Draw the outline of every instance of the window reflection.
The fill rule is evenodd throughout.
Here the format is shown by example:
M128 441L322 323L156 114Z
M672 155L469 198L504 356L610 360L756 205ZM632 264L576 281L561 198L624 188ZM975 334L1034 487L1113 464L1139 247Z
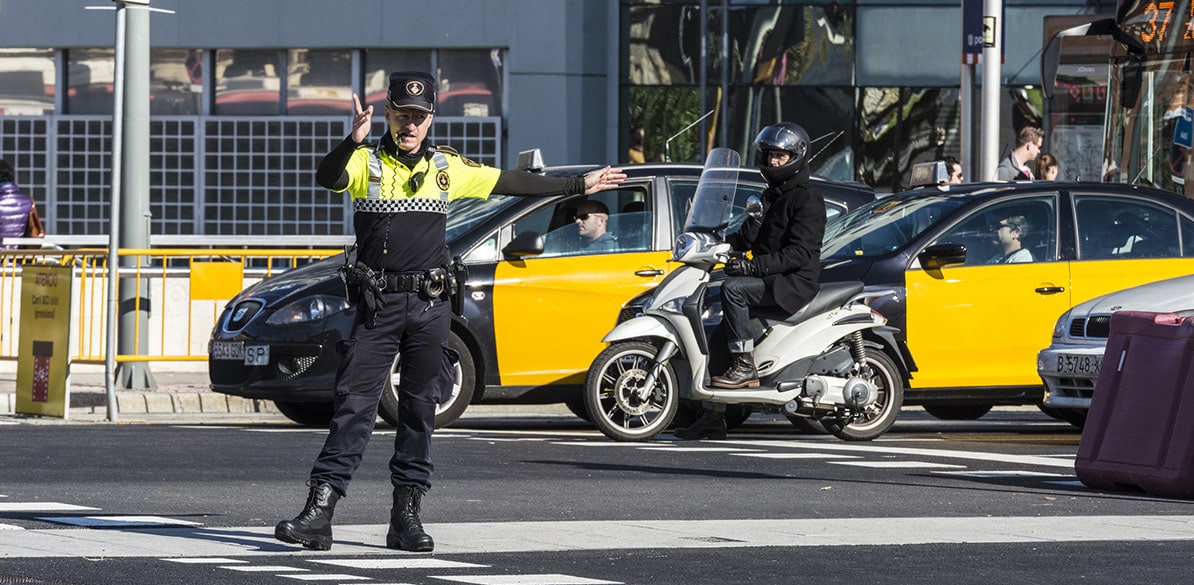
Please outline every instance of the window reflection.
M503 62L500 49L488 50L444 50L439 52L438 82L441 88L438 97L437 114L443 116L501 116L501 95Z
M114 81L114 49L73 49L67 52L68 80L68 91L66 103L67 114L104 114L111 115L114 109L113 85Z
M167 115L196 115L201 113L201 101L203 82L203 54L202 50L178 49L155 49L151 51L150 62L151 113Z
M382 112L386 101L389 73L397 71L431 71L431 51L423 50L367 50L364 57L365 65L365 96L362 96L362 107L374 106L375 121L379 118L378 114Z
M631 84L652 85L698 84L702 61L700 57L701 38L699 6L635 6L627 9L629 66L629 80Z
M55 73L54 52L49 49L0 49L0 115L40 115L53 113L55 89Z
M958 91L952 88L861 88L857 126L860 137L857 155L857 179L873 186L878 190L895 192L904 189L913 164L941 159L948 154L957 157L961 147L957 133L960 123Z
M835 3L827 6L806 6L792 5L731 10L729 24L731 53L734 57L730 78L733 83L749 83L770 85L851 84L853 79L853 25L852 9ZM720 79L720 72L716 66L710 74Z
M320 50L292 49L288 52L287 93L287 113L293 115L339 114L351 113L353 107L351 81L351 53L346 50Z
M218 115L274 115L281 114L279 65L281 53L271 50L221 49L216 51L216 77L214 113Z

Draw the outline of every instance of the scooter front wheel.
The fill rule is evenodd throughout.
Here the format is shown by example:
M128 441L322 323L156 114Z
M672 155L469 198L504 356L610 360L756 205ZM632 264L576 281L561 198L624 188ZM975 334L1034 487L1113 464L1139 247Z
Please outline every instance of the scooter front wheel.
M585 404L592 421L609 438L619 441L646 441L666 429L676 414L679 401L677 380L673 368L664 362L651 388L644 387L658 350L653 344L640 341L628 341L613 344L600 353L590 367L584 385Z

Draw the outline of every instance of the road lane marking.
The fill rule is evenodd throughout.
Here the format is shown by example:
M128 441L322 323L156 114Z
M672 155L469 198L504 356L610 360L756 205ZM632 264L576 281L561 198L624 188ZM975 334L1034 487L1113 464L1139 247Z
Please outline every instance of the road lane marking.
M77 516L73 517L36 517L37 520L61 524L91 528L133 528L179 526L202 526L201 523L156 516Z
M739 452L737 453L731 453L731 455L746 457L751 457L771 459L849 459L860 458L860 456L822 453L765 453L757 452L753 453Z
M838 461L826 461L830 464L879 469L920 469L949 468L964 469L966 466L952 464L938 463L919 461Z
M163 558L159 560L184 564L221 564L244 563L250 562L245 560L219 557L184 557L182 558Z
M25 530L22 527L14 525L4 524L0 524L0 530Z
M385 569L389 570L404 569L436 569L459 568L487 568L488 565L431 558L396 558L394 559L350 559L320 560L308 559L308 562L349 568L366 569Z
M933 471L934 474L980 478L1030 477L1067 477L1064 474L1018 470L995 470L989 471L970 470L966 471ZM1049 483L1059 483L1057 482L1046 482Z
M281 574L280 577L305 581L351 581L372 580L370 577L346 574Z
M34 512L57 511L94 511L102 509L100 508L90 507L56 502L0 502L0 512Z
M273 565L263 565L259 566L249 565L232 565L228 566L221 566L218 568L244 572L302 572L309 571L309 569L289 566Z
M756 449L748 449L733 447L701 446L689 447L673 446L675 447L663 446L653 446L649 447L642 447L641 450L652 451L677 452L690 452L713 453L719 452L735 454L743 454L760 451Z
M559 574L528 574L516 575L468 575L446 576L432 576L432 578L476 585L621 585L622 582L585 578Z
M830 546L940 544L1181 541L1194 542L1194 515L1108 515L1104 516L922 517L573 521L445 523L425 525L436 540L436 558L442 559L449 555L561 551ZM129 530L45 529L0 532L0 558L68 558L91 557L118 558L218 557L222 559L303 554L301 547L284 545L273 539L273 526L245 526L213 528L160 528ZM382 547L389 524L336 525L335 553L348 556L402 558L402 554Z
M734 445L754 447L775 447L793 449L805 449L875 454L904 455L937 459L942 458L962 459L1052 467L1073 468L1073 460L1060 460L1055 458L1029 455L998 454L985 452L939 449L888 447L876 445L861 445L838 443L803 444L797 441L765 441L735 440L725 442Z

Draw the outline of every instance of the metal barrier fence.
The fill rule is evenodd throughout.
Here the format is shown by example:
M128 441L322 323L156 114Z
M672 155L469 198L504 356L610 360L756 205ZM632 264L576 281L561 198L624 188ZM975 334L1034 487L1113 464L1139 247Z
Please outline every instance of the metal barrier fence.
M121 249L119 279L136 279L135 310L149 310L148 329L142 332L139 322L135 328L133 348L147 342L148 350L144 355L116 354L116 362L185 361L206 361L210 331L226 302L248 285L279 272L340 253L343 249L260 249L223 248L219 249ZM97 249L75 250L0 250L0 362L18 359L21 303L21 276L26 266L37 264L68 265L73 267L71 354L73 363L104 364L108 353L106 334L107 319L120 317L108 314L108 251ZM146 299L150 307L142 307L139 299Z

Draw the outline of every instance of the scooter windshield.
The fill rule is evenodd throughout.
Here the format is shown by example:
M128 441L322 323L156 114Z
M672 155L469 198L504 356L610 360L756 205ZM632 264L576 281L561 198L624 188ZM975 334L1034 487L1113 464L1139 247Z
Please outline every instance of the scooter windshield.
M729 223L737 190L741 159L738 152L727 148L714 148L708 155L687 216L684 231L712 233L725 229Z

